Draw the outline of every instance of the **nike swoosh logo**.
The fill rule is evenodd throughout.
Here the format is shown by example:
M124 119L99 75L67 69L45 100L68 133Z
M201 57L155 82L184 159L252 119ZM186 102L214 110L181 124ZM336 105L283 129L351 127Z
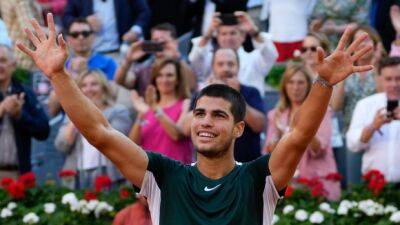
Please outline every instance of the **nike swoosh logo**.
M208 188L207 185L204 189L204 191L208 192L214 190L220 186L221 184L218 185L212 188Z

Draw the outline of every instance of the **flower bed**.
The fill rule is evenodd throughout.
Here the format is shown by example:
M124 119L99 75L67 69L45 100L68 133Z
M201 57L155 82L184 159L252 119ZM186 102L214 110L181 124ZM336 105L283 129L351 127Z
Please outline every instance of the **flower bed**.
M297 182L302 184L296 188L289 186L285 194L285 199L279 203L273 221L274 225L293 225L302 224L306 225L315 224L338 225L368 225L373 224L381 225L400 224L400 190L391 185L387 184L383 175L378 170L372 170L364 176L364 184L355 186L343 192L341 201L328 203L323 196L323 190L321 191L320 183L314 179L310 180L298 177ZM339 176L332 174L329 178L339 180Z
M27 224L50 225L90 225L94 224L103 225L110 225L114 217L118 211L135 201L135 197L134 190L130 187L122 187L118 190L109 190L111 184L109 178L104 176L98 177L95 182L95 190L78 191L50 184L40 187L35 187L35 177L33 173L28 173L15 180L8 178L1 179L0 200L0 224L15 225ZM67 181L76 174L68 172L59 175Z

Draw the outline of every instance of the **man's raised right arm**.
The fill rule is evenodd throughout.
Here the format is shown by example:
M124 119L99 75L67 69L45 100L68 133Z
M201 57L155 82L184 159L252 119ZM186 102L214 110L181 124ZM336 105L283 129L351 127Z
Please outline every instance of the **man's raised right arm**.
M140 187L148 164L148 158L145 152L128 138L119 132L112 128L100 110L88 99L83 94L73 80L64 69L64 64L67 57L67 48L64 40L60 34L58 40L59 45L56 44L56 37L53 18L51 14L48 14L47 18L49 26L49 35L48 39L35 20L31 21L37 35L34 35L31 30L25 29L27 35L36 48L34 51L21 44L16 45L34 60L38 68L41 69L51 82L58 98L63 108L76 127L87 140L115 164L125 177L135 185Z

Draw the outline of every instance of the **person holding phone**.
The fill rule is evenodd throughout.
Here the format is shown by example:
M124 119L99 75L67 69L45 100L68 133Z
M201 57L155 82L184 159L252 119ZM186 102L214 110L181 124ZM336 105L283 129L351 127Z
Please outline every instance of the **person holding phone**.
M232 14L228 14L214 13L209 27L207 31L203 36L192 39L193 46L189 56L189 60L194 71L197 77L200 88L208 83L207 79L211 76L212 60L213 54L216 48L229 48L235 50L239 58L240 64L239 73L238 77L240 82L246 85L255 87L263 97L265 90L264 80L270 70L274 64L278 54L269 34L260 31L246 12L238 11ZM251 52L246 52L242 46L245 40L246 35L250 35L255 49ZM214 37L216 41L216 47L212 42Z
M197 88L195 76L194 76L192 71L188 64L181 58L181 55L178 49L177 36L176 30L174 26L168 23L165 23L154 26L151 30L151 40L147 41L139 41L134 43L129 47L128 51L116 72L114 79L115 82L127 88L136 90L140 96L144 96L148 85L150 84L152 66L164 59L169 58L179 60L182 69L185 71L186 79L191 90L195 90ZM152 55L149 59L143 62L138 61L148 54Z
M400 167L399 163L400 157L400 153L399 149L400 143L400 108L397 103L400 99L400 57L391 57L382 60L378 71L382 86L383 92L372 95L368 97L364 98L357 102L350 125L350 127L346 135L348 149L355 152L363 151L362 166L362 172L365 173L372 169L378 169L384 174L387 181L398 183L400 182Z

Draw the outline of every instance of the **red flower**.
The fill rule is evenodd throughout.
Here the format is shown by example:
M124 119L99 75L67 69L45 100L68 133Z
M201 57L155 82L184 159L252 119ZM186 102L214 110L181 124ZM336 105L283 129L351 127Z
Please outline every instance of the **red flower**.
M4 190L8 190L9 186L12 182L16 182L11 178L9 177L3 177L1 180L1 186Z
M120 194L120 198L122 199L126 199L127 198L131 195L129 191L125 188L121 188L119 194Z
M29 172L24 174L19 177L19 181L23 183L26 189L30 189L34 187L35 185L35 174L33 172Z
M59 172L59 176L60 178L69 177L74 177L76 175L76 171L74 170L63 170Z
M284 197L287 198L291 197L293 193L294 189L291 185L288 185L286 189Z
M375 169L368 171L363 177L368 183L368 189L374 193L375 195L379 195L384 187L386 183L386 181L384 175L378 170L373 170Z
M299 177L297 180L298 183L303 184L307 186L310 184L310 180L307 178L303 177Z
M93 191L86 190L84 194L84 199L87 201L93 200L97 199L97 197L96 193L92 192Z
M325 179L334 181L338 181L342 180L342 175L339 173L332 173L328 174L325 178Z
M25 196L25 187L24 183L23 183L19 181L12 181L7 189L10 196L15 199L23 199Z
M107 176L98 176L97 178L96 176L94 187L95 185L95 190L96 192L100 192L104 189L106 189L110 188L111 184L111 179Z

